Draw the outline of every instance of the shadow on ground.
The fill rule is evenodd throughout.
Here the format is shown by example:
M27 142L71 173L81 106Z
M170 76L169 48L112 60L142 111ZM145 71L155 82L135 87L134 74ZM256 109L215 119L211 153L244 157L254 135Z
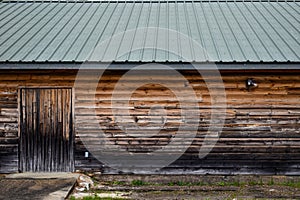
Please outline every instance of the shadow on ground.
M64 199L68 194L73 187L76 182L77 177L69 177L65 178L62 176L57 177L49 176L50 177L44 176L40 177L28 176L27 177L21 174L20 176L12 177L6 177L2 176L0 182L0 199L19 199L26 200L39 199L55 200Z

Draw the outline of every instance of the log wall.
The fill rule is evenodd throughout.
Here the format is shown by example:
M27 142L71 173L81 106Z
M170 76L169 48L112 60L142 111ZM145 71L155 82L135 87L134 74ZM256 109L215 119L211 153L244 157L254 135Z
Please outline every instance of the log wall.
M202 77L194 71L181 71L193 88L198 98L198 105L200 109L200 121L198 127L197 135L189 149L176 161L157 173L242 174L300 174L300 71L222 71L222 77L225 86L227 107L225 124L219 140L209 155L202 159L198 159L198 152L206 134L210 118L211 100L208 89ZM108 71L102 77L95 95L93 90L89 88L91 79L88 74L81 77L80 87L76 88L75 97L75 168L79 170L100 170L105 173L117 173L119 172L102 164L90 154L88 158L84 157L86 150L79 136L84 137L90 137L95 150L99 144L96 135L100 126L111 143L133 153L157 150L170 143L172 137L175 137L179 126L182 122L180 102L176 98L176 94L166 87L158 84L148 84L140 87L132 93L129 104L123 104L127 91L112 92L116 83L126 71ZM26 86L38 87L43 86L74 86L76 71L69 70L39 71L6 71L2 70L0 76L0 172L13 172L18 171L18 145L19 141L18 126L18 88ZM188 84L170 77L166 77L161 72L156 78L169 81L179 88L183 88ZM246 78L254 78L259 86L253 90L249 91L244 87ZM139 77L131 76L126 80L129 87L134 87ZM131 133L137 133L139 138L128 136L122 128L129 128L132 124ZM161 127L160 133L152 137L146 134L152 134L151 127ZM114 97L114 110L116 114L112 114L112 93ZM140 173L147 173L146 166L141 166ZM214 80L215 76L210 76L209 80ZM126 112L122 110L129 110L129 116ZM143 79L147 80L146 72ZM134 125L139 124L138 130ZM165 117L161 118L162 111ZM192 123L191 127L198 125ZM173 148L177 148L175 143ZM95 97L94 101L91 96Z

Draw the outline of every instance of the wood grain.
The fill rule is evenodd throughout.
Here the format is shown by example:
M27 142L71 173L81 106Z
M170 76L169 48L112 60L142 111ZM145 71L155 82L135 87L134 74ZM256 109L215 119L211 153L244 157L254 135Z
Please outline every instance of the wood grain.
M83 157L87 150L79 137L89 137L91 148L97 152L99 140L108 140L112 143L133 153L154 151L168 145L182 123L181 110L186 109L195 112L199 112L200 122L190 119L190 128L198 127L197 135L189 149L175 162L163 169L160 173L194 173L233 174L237 173L248 174L300 174L300 71L279 70L275 71L221 71L227 98L223 100L227 105L226 117L224 127L218 142L209 155L203 159L196 157L208 130L209 122L211 117L212 99L203 77L194 71L179 71L185 77L187 82L177 80L173 77L165 76L163 72L157 74L157 80L168 81L181 91L186 97L184 106L182 106L174 93L168 88L158 84L146 84L139 87L131 96L129 103L124 96L128 91L114 91L117 82L127 71L107 71L100 80L95 94L90 87L90 81L94 71L80 77L80 86L71 90L57 89L59 88L74 87L77 70L54 70L16 71L2 70L0 76L0 172L11 172L19 170L18 163L27 163L22 168L40 169L43 164L49 169L54 168L60 171L74 171L71 165L64 167L61 163L67 160L74 163L76 170L100 170L105 173L118 173L118 171L103 164L90 154L88 158ZM35 155L36 162L25 162L25 157L18 157L18 153L29 151L38 152L36 143L41 143L46 147L54 150L50 156L46 149L41 149L40 154ZM27 97L19 103L22 105L18 111L18 89L31 87L49 88L57 88L53 90L40 90L40 94L27 92ZM37 121L43 119L46 124L31 124L18 132L19 124L25 123L23 117L19 122L19 113L27 118L31 117ZM126 83L129 89L135 87L141 79L148 80L146 73L140 77L130 76ZM250 91L246 90L244 83L247 78L254 78L258 84L258 88ZM165 112L164 118L157 114L149 112L154 107L164 108ZM189 91L184 87L188 84L194 89L197 100L189 99ZM153 128L159 127L162 121L165 122L157 135L150 137ZM142 136L136 138L129 135L121 128L128 127L131 132ZM140 173L148 173L147 169L156 166L143 166L141 160ZM66 116L62 109L73 110L74 118ZM107 138L98 138L99 127L105 132ZM43 141L38 132L49 133ZM211 75L206 79L213 82L217 76ZM181 143L174 143L175 150ZM50 160L43 160L44 156L49 156ZM22 90L21 95L25 95L26 90ZM34 137L27 136L30 131ZM114 116L112 109L118 112ZM171 156L173 152L165 152ZM28 107L26 102L32 102ZM139 124L139 130L134 126ZM68 156L74 154L74 159ZM188 127L185 132L190 133ZM113 91L115 96L112 102ZM57 99L66 99L61 102ZM75 131L72 136L73 126ZM64 149L67 145L71 148ZM62 131L62 135L56 134ZM40 100L36 101L38 95ZM74 136L74 147L72 140Z

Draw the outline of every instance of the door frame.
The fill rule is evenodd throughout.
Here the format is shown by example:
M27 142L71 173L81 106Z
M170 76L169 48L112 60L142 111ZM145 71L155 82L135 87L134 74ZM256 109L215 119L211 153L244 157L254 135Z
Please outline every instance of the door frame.
M69 172L74 172L75 170L75 92L73 87L67 86L19 86L17 89L17 95L18 101L17 99L18 107L18 170L21 174L22 173L20 163L21 165L20 158L21 154L20 156L21 130L21 115L22 109L21 111L22 95L21 90L24 89L71 89L71 108L72 116L71 114L72 126L72 138L73 151L73 155L69 155L73 157L72 170Z

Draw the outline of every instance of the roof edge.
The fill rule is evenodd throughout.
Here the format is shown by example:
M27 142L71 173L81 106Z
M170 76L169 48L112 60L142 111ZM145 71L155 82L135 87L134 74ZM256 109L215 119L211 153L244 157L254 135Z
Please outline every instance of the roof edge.
M102 70L129 70L137 66L150 63L154 64L161 64L170 66L172 69L181 70L212 70L216 69L223 70L300 70L300 62L239 62L241 63L234 62L230 62L226 63L222 62L196 62L192 63L176 62L121 62L112 62L114 63L106 62L86 62L82 63L76 62L33 62L19 63L21 62L14 63L0 62L0 70L27 70L52 69L50 70L59 69L73 69L77 70L81 69ZM150 69L162 69L158 66Z

